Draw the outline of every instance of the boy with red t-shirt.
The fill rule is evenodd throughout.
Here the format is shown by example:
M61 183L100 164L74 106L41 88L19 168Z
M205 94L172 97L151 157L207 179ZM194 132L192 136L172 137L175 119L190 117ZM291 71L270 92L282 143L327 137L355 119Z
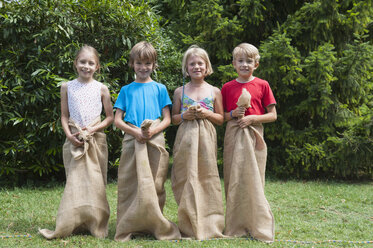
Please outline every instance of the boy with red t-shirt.
M253 45L246 43L242 43L235 48L233 52L233 65L238 74L238 78L224 84L221 91L223 99L224 115L227 124L224 143L224 177L226 196L226 225L225 234L229 236L242 236L251 235L252 237L265 242L273 242L274 238L274 219L268 203L265 197L264 192L265 169L267 153L267 148L263 136L263 128L262 123L274 122L277 118L277 115L275 106L276 102L268 82L253 76L253 72L259 65L260 58L258 49ZM246 108L236 104L244 88L251 94L250 107Z

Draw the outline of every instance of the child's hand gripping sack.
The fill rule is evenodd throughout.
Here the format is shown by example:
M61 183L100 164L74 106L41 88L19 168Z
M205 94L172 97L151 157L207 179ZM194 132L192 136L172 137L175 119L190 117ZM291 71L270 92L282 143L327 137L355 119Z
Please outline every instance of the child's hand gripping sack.
M187 109L193 111L195 116L197 119L201 118L201 116L199 116L199 112L196 110L199 110L201 107L199 103L196 104L198 105L195 105L191 106Z
M143 121L141 125L141 129L145 131L145 130L149 129L153 122L152 120L147 119Z
M151 128L152 125L154 121L152 120L147 119L143 121L141 125L141 131L142 135L145 140L143 141L149 140L151 139L154 134L155 134ZM142 143L141 141L140 143Z
M88 130L80 129L79 132L78 138L80 141L84 141L87 142L92 139L93 134L91 132L90 134Z

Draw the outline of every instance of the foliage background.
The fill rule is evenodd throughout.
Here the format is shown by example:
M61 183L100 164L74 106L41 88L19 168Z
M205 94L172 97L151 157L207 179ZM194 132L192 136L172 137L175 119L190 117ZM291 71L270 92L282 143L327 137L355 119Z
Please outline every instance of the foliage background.
M132 80L132 73L127 64L128 54L133 45L142 40L150 40L158 50L160 69L154 77L161 82L169 81L168 86L171 87L177 79L180 57L172 43L158 23L158 18L149 5L126 1L82 1L64 0L42 1L27 0L8 3L1 9L1 41L0 66L1 70L0 105L0 139L1 162L0 174L17 184L43 176L47 180L55 175L55 179L63 177L63 169L61 148L64 141L64 135L60 122L59 85L64 81L70 80L76 77L72 64L77 51L82 44L90 44L100 52L102 68L96 79L108 85L114 102L122 85ZM122 134L117 130L107 129L110 154L110 167L114 169L120 155ZM115 174L115 169L110 172Z
M64 137L59 118L59 86L61 82L76 77L71 64L78 48L85 43L92 45L101 53L101 71L96 78L109 86L114 103L121 86L132 81L132 73L127 64L128 55L132 46L138 41L147 40L153 43L159 54L159 68L153 77L168 87L170 96L182 80L180 66L182 53L192 44L197 44L208 51L215 72L206 80L219 87L236 76L231 63L231 50L241 42L248 42L257 46L261 54L261 63L255 75L269 81L277 101L278 121L265 125L267 143L269 148L267 172L278 177L316 178L373 178L373 126L373 79L373 10L371 1L345 0L284 1L270 0L199 0L153 0L149 1L91 0L82 1L68 0L22 0L14 2L4 2L0 10L0 164L0 178L19 185L36 179L57 180L63 178L61 149ZM110 173L114 178L120 153L122 133L110 127L108 133ZM218 127L219 165L221 170L224 127ZM177 127L171 125L166 134L170 153Z

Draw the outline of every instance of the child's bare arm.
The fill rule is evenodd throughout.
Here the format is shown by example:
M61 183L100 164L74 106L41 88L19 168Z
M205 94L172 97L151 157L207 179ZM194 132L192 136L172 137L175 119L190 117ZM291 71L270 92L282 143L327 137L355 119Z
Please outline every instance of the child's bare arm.
M180 115L181 101L181 87L180 87L175 90L173 98L172 115L172 122L174 125L178 125L182 122L181 113Z
M272 104L266 107L267 113L262 116L266 116L262 118L264 119L258 120L262 123L266 123L273 122L277 120L277 113L275 104Z
M249 115L245 116L241 119L238 120L238 123L242 129L243 128L246 127L252 124L263 123L267 123L275 121L277 118L277 112L274 104L273 104L266 107L267 113L266 113L262 115Z
M243 117L245 113L246 109L243 107L238 107L230 112L224 112L224 117L225 121L229 121L237 117Z
M180 110L181 108L182 88L183 87L180 87L175 90L174 94L172 112L172 122L174 125L178 125L184 120L193 120L196 118L195 115L195 111L189 110L189 109L182 114L181 114Z
M125 123L123 119L124 111L120 109L116 109L116 111L114 119L114 123L116 127L129 134L135 137L136 140L141 143L145 143L146 141L145 137L143 137L142 133L140 128L136 127L133 127Z
M73 134L71 133L68 122L69 122L69 112L68 107L67 88L67 83L63 83L61 86L60 94L61 100L61 123L66 136L74 146L82 146L83 142L78 139L79 132Z
M101 90L102 96L102 101L104 108L106 118L103 121L104 128L105 128L111 124L113 123L114 119L113 109L111 99L110 93L108 87L104 85Z

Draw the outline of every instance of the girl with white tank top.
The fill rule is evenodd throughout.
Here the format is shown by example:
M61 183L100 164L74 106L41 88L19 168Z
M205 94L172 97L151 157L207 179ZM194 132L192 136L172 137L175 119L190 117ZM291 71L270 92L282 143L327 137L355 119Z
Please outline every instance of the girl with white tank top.
M63 158L66 175L66 186L59 207L56 219L56 227L54 231L46 229L38 230L44 237L49 239L66 237L78 231L89 231L93 236L103 238L108 235L108 223L110 212L106 194L108 152L105 133L102 131L113 122L113 111L108 87L92 78L94 74L99 68L99 60L97 51L91 46L83 46L77 54L74 62L74 66L78 74L78 78L61 85L61 123L66 136L66 140L63 147ZM101 122L101 114L103 107L106 117Z

